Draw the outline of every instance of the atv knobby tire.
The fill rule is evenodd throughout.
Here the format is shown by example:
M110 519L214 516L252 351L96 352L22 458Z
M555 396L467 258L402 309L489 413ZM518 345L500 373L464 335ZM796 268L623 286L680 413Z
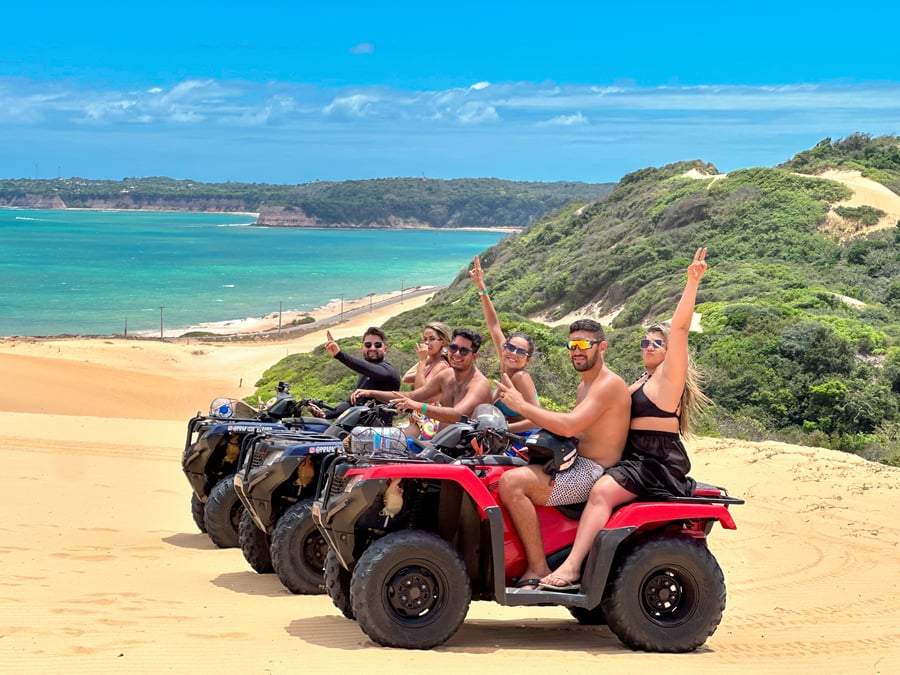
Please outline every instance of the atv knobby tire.
M205 505L199 498L196 493L192 493L191 498L191 512L194 523L203 534L207 532L204 513L205 511Z
M452 546L436 534L415 530L405 530L388 534L373 543L360 557L352 573L350 587L351 605L361 629L374 641L384 646L417 649L428 649L442 644L455 634L464 621L471 599L470 581L463 559Z
M270 536L258 527L250 512L245 508L240 518L238 529L239 546L245 559L254 571L261 574L272 573L273 569L270 547Z
M278 521L272 535L271 554L274 571L285 587L294 594L321 594L325 592L324 569L325 557L328 550L327 542L316 527L311 515L313 499L309 498L292 505Z
M697 649L714 633L720 622L725 606L726 593L723 572L703 541L682 535L653 538L635 548L622 559L615 572L601 606L609 628L628 648L654 652L688 652Z
M340 610L344 617L352 620L356 620L350 601L350 589L351 573L342 567L334 551L329 549L325 559L324 574L326 591L336 608Z
M233 482L234 474L222 478L213 488L205 505L204 516L207 534L216 546L220 548L235 548L239 546L238 535L238 527L240 518L244 508L234 488Z

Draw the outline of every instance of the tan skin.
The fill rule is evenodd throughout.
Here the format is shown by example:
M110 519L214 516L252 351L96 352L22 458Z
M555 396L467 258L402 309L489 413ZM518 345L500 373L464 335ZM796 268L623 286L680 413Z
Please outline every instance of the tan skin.
M404 374L402 382L408 384L412 384L415 389L424 385L426 378L436 374L450 367L448 362L444 358L442 352L446 346L436 332L430 328L424 328L422 336L422 342L416 345L417 363Z
M448 356L450 368L445 369L433 377L429 377L424 385L409 392L387 392L357 389L351 395L351 402L359 396L374 398L381 401L394 403L399 410L414 412L445 423L457 422L464 416L470 416L477 405L491 402L491 386L489 381L476 366L477 353L471 351L472 342L467 338L458 334L450 343L468 351L467 355L451 349ZM428 401L438 401L439 405L428 406L426 412L425 405Z
M625 381L606 367L603 358L608 343L600 341L583 350L579 348L569 352L573 366L580 374L582 380L577 389L575 407L568 413L549 411L525 400L506 374L498 385L501 399L512 408L521 412L535 424L558 435L578 437L578 453L605 467L613 466L620 458L627 434L630 408L630 398ZM551 479L540 466L531 465L507 471L500 480L499 495L522 542L526 559L526 569L521 579L539 579L549 574L535 505L545 505L552 491ZM570 340L596 340L591 331L575 331L570 334Z
M482 306L488 328L500 362L501 375L507 375L517 391L521 393L524 399L534 403L538 400L534 382L526 368L532 359L531 348L527 340L519 335L507 340L502 330L499 319L488 294L480 294ZM508 418L508 427L511 432L519 433L533 429L538 425L520 415L513 418ZM477 255L473 261L473 269L469 271L469 275L480 292L486 289L480 259ZM520 354L508 350L503 346L507 343L528 353ZM509 405L510 409L521 413L519 408ZM499 390L493 400L499 399Z
M628 388L631 393L644 383L644 394L662 410L675 411L680 403L688 367L688 337L699 283L707 269L706 248L699 248L688 270L686 286L672 319L668 344L661 333L646 333L645 338L652 341L649 347L642 350L642 358L647 372ZM582 565L598 532L605 526L614 508L634 500L638 496L623 488L610 475L604 475L594 485L581 518L571 552L556 571L541 578L541 586L550 588L576 582L580 579ZM663 431L675 433L679 431L677 418L662 418L643 417L631 419L630 429ZM652 340L663 340L663 347L656 346Z

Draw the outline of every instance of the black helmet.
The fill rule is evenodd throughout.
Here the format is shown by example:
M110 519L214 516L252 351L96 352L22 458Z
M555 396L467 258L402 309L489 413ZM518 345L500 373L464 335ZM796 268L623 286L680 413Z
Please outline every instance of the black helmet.
M577 456L577 438L560 436L544 429L538 429L526 439L525 448L528 452L529 464L543 464L546 472L553 476L558 472L567 470L573 465Z

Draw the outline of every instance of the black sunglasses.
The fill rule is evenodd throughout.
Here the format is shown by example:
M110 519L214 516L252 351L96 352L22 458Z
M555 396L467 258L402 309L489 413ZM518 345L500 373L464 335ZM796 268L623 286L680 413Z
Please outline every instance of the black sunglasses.
M379 349L383 347L383 342L379 341L375 341L377 342L364 342L365 349L366 348L379 348Z
M647 339L642 339L640 342L640 347L642 350L648 348L652 343L655 348L660 349L664 349L664 343L662 339L655 339L651 340Z
M502 347L508 352L520 356L525 356L529 355L529 351L526 349L518 347L506 341Z
M465 346L460 346L456 344L452 343L448 345L448 350L452 353L458 353L463 356L467 355L475 351Z

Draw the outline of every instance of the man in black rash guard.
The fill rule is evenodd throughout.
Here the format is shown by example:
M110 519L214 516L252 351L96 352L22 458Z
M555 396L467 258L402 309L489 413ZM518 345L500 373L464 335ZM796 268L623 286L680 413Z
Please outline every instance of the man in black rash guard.
M384 332L379 327L371 327L366 330L361 350L362 359L343 352L334 340L330 331L326 331L327 341L324 346L328 353L347 367L360 374L354 391L359 388L386 391L399 391L401 381L399 373L393 365L385 360L387 346ZM332 410L324 412L316 408L312 409L314 416L335 419L353 404L348 400L339 404Z

